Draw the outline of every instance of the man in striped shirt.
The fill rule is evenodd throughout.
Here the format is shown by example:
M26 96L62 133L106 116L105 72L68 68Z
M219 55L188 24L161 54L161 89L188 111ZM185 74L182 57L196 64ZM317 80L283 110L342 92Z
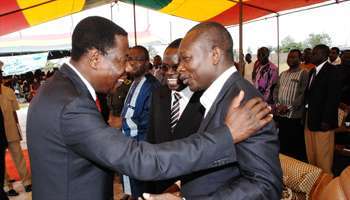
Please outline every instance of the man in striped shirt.
M280 152L296 158L300 160L306 160L304 136L304 130L302 124L302 118L304 106L303 107L304 97L304 92L307 86L308 78L308 72L300 68L301 54L300 50L294 49L289 52L287 60L287 64L289 65L289 69L281 73L281 74L273 94L275 105L276 121L278 122L279 126Z

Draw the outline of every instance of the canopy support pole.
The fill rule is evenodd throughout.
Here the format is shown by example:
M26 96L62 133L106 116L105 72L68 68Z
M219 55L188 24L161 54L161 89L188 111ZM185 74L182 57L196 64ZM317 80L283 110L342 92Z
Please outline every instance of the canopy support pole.
M279 72L280 66L279 68L280 62L280 25L279 20L279 16L278 13L276 17L277 21L276 19L277 23L277 60L278 74Z
M137 35L136 20L136 7L135 0L133 0L133 11L134 25L134 37L135 47L137 44Z
M243 51L243 4L242 0L239 0L239 68L241 69L237 69L242 73L240 74L244 75L244 68Z

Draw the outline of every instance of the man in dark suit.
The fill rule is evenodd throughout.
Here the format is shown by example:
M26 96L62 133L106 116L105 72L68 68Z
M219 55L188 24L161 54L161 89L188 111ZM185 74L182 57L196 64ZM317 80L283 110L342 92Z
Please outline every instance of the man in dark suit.
M178 48L182 39L180 38L171 43L165 50L163 56L163 65L162 67L165 71L165 77L167 81L167 85L160 88L154 91L152 96L150 114L150 122L147 137L147 141L155 144L179 139L184 138L197 131L203 118L204 110L203 106L200 104L199 99L202 95L202 91L192 92L187 85L184 84L179 78L179 73L176 71L179 63L178 54ZM172 179L152 182L148 182L148 192L159 194L163 192L169 187L173 185L179 178Z
M170 178L206 168L221 166L236 160L233 143L246 139L256 130L262 127L270 121L270 117L265 117L268 111L257 98L252 103L237 107L234 100L224 125L201 134L195 134L185 139L157 145L136 141L126 137L118 130L110 127L105 123L97 108L95 92L107 93L111 91L117 81L124 73L124 69L128 47L127 33L120 27L109 20L101 17L93 16L81 20L73 31L71 60L66 63L41 87L29 106L27 121L27 141L32 170L33 190L33 200L80 200L104 200L113 198L113 171L117 171L142 180L156 180ZM260 112L255 109L249 111L251 104L265 108ZM232 120L236 116L239 120Z
M181 77L185 84L188 84L192 91L205 90L200 100L201 104L205 107L205 111L204 118L198 130L199 133L212 130L222 125L224 121L226 114L229 110L230 99L239 94L241 97L243 89L245 95L244 101L260 95L258 91L247 81L244 79L234 67L233 52L233 42L229 32L222 25L212 22L204 22L192 28L186 35L180 45L179 53L180 57L180 61L179 69ZM203 200L212 199L228 200L237 199L280 199L282 190L282 173L278 156L279 150L279 144L276 130L272 122L270 124L257 132L257 134L235 145L236 162L214 168L193 173L190 178L182 183L181 188L182 196L187 199L199 199ZM171 199L169 194L159 195L152 195L146 194L146 199ZM172 199L176 199L173 195Z
M307 157L310 164L315 165L319 167L328 173L332 174L332 169L334 146L334 130L338 125L338 108L340 100L340 91L341 81L337 76L337 68L329 63L328 64L329 47L321 44L314 47L312 54L312 62L316 67L310 71L308 86L306 90L306 103L307 115L305 129L305 138Z

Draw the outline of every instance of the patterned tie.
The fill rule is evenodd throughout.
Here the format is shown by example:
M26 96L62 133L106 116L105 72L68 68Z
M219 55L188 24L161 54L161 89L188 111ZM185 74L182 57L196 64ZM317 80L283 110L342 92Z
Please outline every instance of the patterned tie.
M179 119L180 115L180 104L179 100L181 99L181 95L179 93L175 92L173 95L174 99L171 109L171 116L170 125L172 133L174 129L174 128L176 125Z

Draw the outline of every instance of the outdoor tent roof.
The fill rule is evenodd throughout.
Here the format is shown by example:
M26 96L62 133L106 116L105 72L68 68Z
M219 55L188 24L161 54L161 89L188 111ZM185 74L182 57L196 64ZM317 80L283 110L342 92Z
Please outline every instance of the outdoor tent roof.
M111 2L111 0L24 0L1 0L0 11L0 36L55 19L93 7ZM196 21L216 21L226 25L238 24L238 0L135 0L137 5L156 10L168 14ZM244 5L243 9L244 14L243 18L245 22L262 16L290 9L307 6L318 3L324 2L327 0L243 0ZM134 0L120 0L126 3L132 3Z

